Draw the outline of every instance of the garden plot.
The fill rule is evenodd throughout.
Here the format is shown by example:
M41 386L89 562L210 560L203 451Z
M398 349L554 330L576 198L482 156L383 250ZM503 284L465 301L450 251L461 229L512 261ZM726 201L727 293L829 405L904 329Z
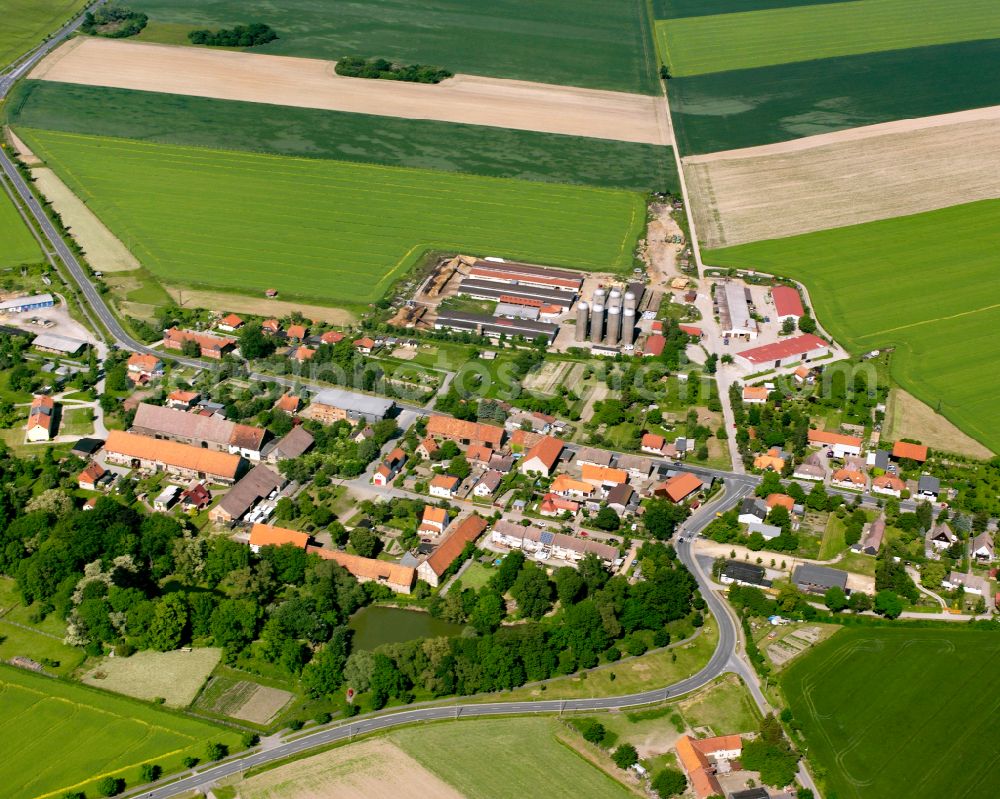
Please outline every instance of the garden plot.
M290 692L265 686L249 681L235 681L225 677L214 677L206 687L198 702L199 706L206 710L261 725L269 724L278 714L295 696Z

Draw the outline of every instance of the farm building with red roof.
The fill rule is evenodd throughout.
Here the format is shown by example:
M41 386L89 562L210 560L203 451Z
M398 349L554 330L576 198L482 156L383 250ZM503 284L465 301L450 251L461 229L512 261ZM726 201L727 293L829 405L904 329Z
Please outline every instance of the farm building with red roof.
M749 368L771 367L778 368L802 361L811 361L829 354L829 345L823 339L811 334L803 334L770 344L744 350L736 354L737 361L742 365Z
M783 321L788 318L798 319L805 315L800 296L797 290L788 286L774 286L771 293L775 308L775 313L779 321Z

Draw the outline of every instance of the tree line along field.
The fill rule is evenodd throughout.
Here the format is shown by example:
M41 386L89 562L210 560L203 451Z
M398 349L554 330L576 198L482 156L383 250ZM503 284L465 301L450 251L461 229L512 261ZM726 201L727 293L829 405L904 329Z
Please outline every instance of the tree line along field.
M70 790L84 790L105 776L123 777L130 785L140 782L139 767L145 763L159 763L165 771L180 769L183 756L205 757L206 742L217 741L238 749L240 737L237 733L206 722L162 711L149 705L0 664L0 728L5 738L4 756L0 761L0 784L7 799L31 799L62 794Z
M1000 689L1000 637L990 631L962 629L860 628L844 630L795 661L781 676L781 685L807 742L809 757L820 769L827 786L824 794L846 799L895 799L904 794L910 799L935 799L939 797L986 797L1000 794L1000 775L996 768L995 720Z
M995 452L1000 452L1000 419L995 412L995 398L1000 390L1000 372L990 367L1000 313L1000 284L996 279L995 254L1000 246L1000 200L989 200L908 216L710 251L704 257L708 264L750 268L792 277L807 283L819 319L837 340L855 352L895 346L892 375L903 387Z
M669 96L677 145L682 155L699 154L773 143L860 126L954 112L1000 104L1000 39L979 41L884 52L677 78L669 81Z
M43 257L38 244L4 188L0 186L0 267L9 267L27 263L39 262Z
M416 120L74 84L33 80L22 82L7 102L7 121L26 127L134 139L154 142L429 169L548 182L578 184L631 190L676 192L678 186L674 156L670 147L425 120Z
M437 0L432 4L398 0L370 0L360 3L349 0L286 0L280 4L259 0L135 0L129 5L148 14L153 23L215 28L253 21L268 23L280 34L276 41L254 48L254 52L333 59L346 55L382 57L401 62L438 65L455 72L648 94L660 94L651 25L645 0L545 0L496 0L487 4L477 0Z
M853 3L824 3L673 19L658 22L656 27L660 45L673 75L680 76L753 68L794 62L993 38L1000 36L1000 19L995 0L952 0L944 4L937 0L861 0Z
M0 69L42 42L44 38L69 19L87 4L87 0L0 0L0 18L3 22L0 26Z
M23 140L78 194L154 275L175 283L253 293L276 287L285 296L340 303L367 303L376 300L428 249L465 252L590 269L625 269L631 265L634 247L645 226L644 196L636 193L377 166L202 149L19 128Z

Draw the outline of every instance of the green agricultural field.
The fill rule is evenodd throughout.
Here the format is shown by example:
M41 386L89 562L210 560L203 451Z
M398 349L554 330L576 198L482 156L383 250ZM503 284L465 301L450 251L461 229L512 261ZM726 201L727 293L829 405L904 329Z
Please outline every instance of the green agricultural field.
M10 63L42 42L46 37L64 23L68 21L87 4L88 0L0 0L0 68Z
M0 666L0 728L6 737L5 755L0 764L0 779L6 799L30 799L63 794L71 789L82 790L106 774L123 777L131 785L139 782L139 766L147 761L159 763L168 771L180 768L183 755L203 756L207 741L219 741L238 749L239 736L234 732L202 721L168 713L145 704L7 666Z
M280 39L258 48L254 52L333 59L346 55L379 56L406 63L436 64L456 72L649 94L659 93L653 40L646 0L492 0L437 0L431 4L400 0L286 0L280 4L261 0L133 0L132 7L148 13L152 21L203 27L217 27L256 21L268 23L278 32Z
M20 131L29 144L132 250L153 274L172 283L251 292L277 287L285 296L357 304L375 301L429 249L518 258L549 264L622 270L631 266L634 246L645 225L645 198L635 193L376 166L219 151L24 129Z
M837 58L671 79L669 89L673 122L680 152L687 155L753 146L895 120L935 115L1000 104L1000 39L980 41Z
M782 675L781 685L807 740L809 758L825 771L826 794L845 799L935 799L939 797L986 797L1000 794L1000 774L995 767L995 698L1000 690L1000 636L988 631L959 629L846 629L796 660Z
M938 0L861 0L851 3L826 3L675 19L656 23L659 44L674 76L681 76L744 69L803 61L985 39L1000 37L1000 19L995 0L953 0L943 3Z
M42 253L37 242L23 220L4 188L0 186L0 267L8 267L41 261Z
M135 139L154 142L429 169L492 176L643 191L678 191L674 156L670 147L425 120L414 120L186 96L41 81L25 81L7 103L9 123L33 128Z
M755 11L769 9L812 5L817 4L847 2L854 2L858 0L652 0L654 18L658 20Z
M631 792L558 740L559 722L550 718L511 718L505 719L463 721L404 729L390 734L389 739L444 781L452 785L468 799L521 799L526 796L543 796L549 799L608 799L632 796Z
M995 411L995 398L1000 392L1000 371L991 367L1000 314L1000 284L997 280L995 254L1000 246L1000 199L956 206L931 212L707 252L705 261L714 265L750 267L801 279L808 285L819 319L836 339L855 352L895 346L891 374L904 388L994 451L1000 453L1000 420Z

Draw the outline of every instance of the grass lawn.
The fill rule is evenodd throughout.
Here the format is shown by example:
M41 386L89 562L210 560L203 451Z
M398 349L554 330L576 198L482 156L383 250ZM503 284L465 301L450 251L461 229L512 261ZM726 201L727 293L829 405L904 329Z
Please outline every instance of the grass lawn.
M470 799L521 799L527 796L543 796L551 799L587 797L595 799L632 796L631 792L585 760L556 737L561 728L557 720L550 718L508 718L504 719L472 720L422 726L400 730L389 735L389 739L428 769Z
M677 143L684 155L753 146L890 121L947 113L1000 104L1000 39L985 40L850 56L676 78L670 81L670 102Z
M547 182L576 184L643 191L678 190L673 151L667 147L426 120L415 120L207 98L40 81L24 81L10 101L10 122L27 127L184 145L437 170Z
M994 796L1000 793L1000 775L992 765L995 756L993 699L1000 688L1000 637L989 632L963 629L922 629L903 626L891 629L846 629L796 660L781 676L781 685L807 740L809 757L826 772L824 796L835 794L842 799L896 799L903 784L908 799L928 799L941 796Z
M932 0L863 0L863 2L814 4L674 19L657 23L656 28L661 50L666 53L672 75L681 76L767 66L794 62L1000 37L1000 18L994 0L953 0L945 4Z
M49 661L43 665L46 672L63 676L70 676L85 659L85 653L80 649L63 644L60 638L54 638L37 631L13 625L4 619L0 619L0 660L5 662L15 657L26 657L38 662Z
M38 244L5 190L0 186L0 268L41 261L43 256Z
M4 20L0 28L0 67L5 66L37 45L47 36L72 17L87 4L87 0L0 0L0 19Z
M461 575L459 579L463 588L470 588L477 590L486 584L492 576L496 573L496 569L488 567L478 562L473 562Z
M681 703L681 710L684 719L691 728L708 727L717 735L755 731L759 728L760 715L755 704L740 679L734 675L727 675Z
M89 788L93 796L93 785L101 776L114 775L124 777L131 785L139 782L139 766L146 762L159 762L167 772L178 769L183 755L203 756L206 741L218 740L238 749L239 737L235 732L201 721L169 713L144 704L71 683L61 681L6 666L0 666L0 727L10 731L16 730L18 746L9 748L0 766L0 784L4 784L4 795L10 799L27 799Z
M713 619L708 619L699 636L690 643L668 650L660 651L610 664L580 675L557 678L548 682L544 691L538 686L524 687L502 694L505 701L541 699L585 698L629 694L667 685L693 675L707 664L718 643L718 629ZM495 695L478 696L474 701L495 701Z
M135 0L130 6L148 13L153 23L215 28L251 21L269 23L280 36L276 41L254 48L253 52L332 59L347 55L378 56L405 63L437 64L455 72L650 94L659 93L652 35L646 0L545 0L497 0L486 5L478 0L437 0L432 4L395 0L369 0L363 4L348 0L285 0L281 4L260 0ZM164 32L173 41L184 42L177 27Z
M429 249L494 255L567 266L623 270L631 265L633 248L645 225L644 198L635 193L347 163L206 150L45 131L21 129L33 150L47 161L121 239L130 242L141 261L154 275L180 284L258 292L278 284L284 296L357 304L375 301Z
M1000 317L1000 284L996 279L994 253L1000 245L1000 200L990 200L899 218L707 252L706 261L716 265L749 267L797 278L807 283L818 317L836 339L854 352L895 347L890 374L902 387L994 451L1000 451L1000 421L993 398L1000 392L1000 370L989 367ZM898 280L897 264L906 264L906 281Z
M828 518L827 524L824 532L818 556L819 560L828 560L833 558L838 554L846 549L847 545L845 539L846 524L835 514L831 513Z
M93 433L93 409L89 408L79 408L65 407L62 412L62 419L59 431L59 435L72 435L85 436Z

